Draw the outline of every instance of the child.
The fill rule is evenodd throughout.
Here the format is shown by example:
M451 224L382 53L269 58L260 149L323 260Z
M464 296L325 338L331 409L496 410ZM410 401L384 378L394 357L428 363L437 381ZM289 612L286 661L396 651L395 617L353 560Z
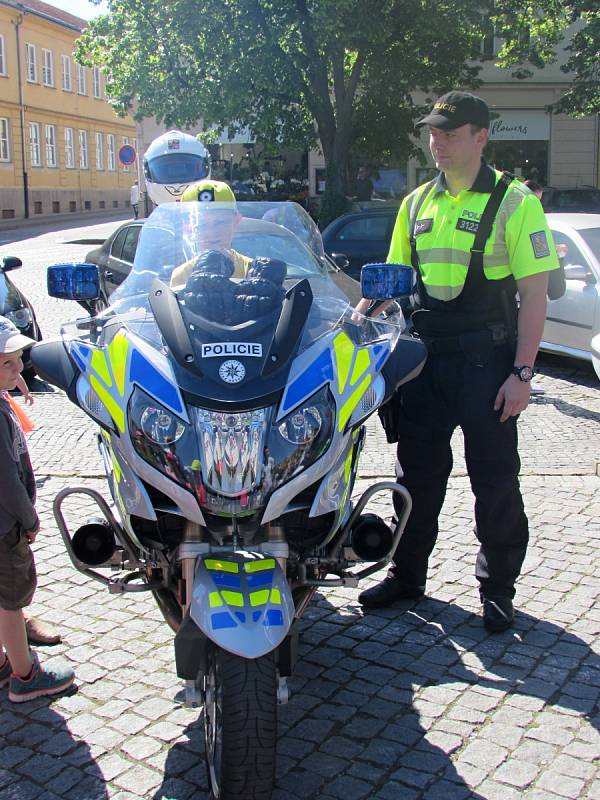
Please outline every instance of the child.
M5 394L7 399L24 432L29 434L34 428L34 423L25 412L18 403L14 400L10 394ZM26 404L33 405L34 399L23 377L20 374L15 386L22 394Z
M34 477L23 432L11 409L4 393L16 387L23 367L21 357L23 349L32 345L34 341L22 335L9 319L0 316L0 431L0 564L0 687L9 684L9 701L22 702L42 696L58 694L68 688L74 682L74 672L69 668L42 668L36 655L29 651L23 610L31 601L36 585L36 572L30 545L35 539L41 526L34 506L36 493Z

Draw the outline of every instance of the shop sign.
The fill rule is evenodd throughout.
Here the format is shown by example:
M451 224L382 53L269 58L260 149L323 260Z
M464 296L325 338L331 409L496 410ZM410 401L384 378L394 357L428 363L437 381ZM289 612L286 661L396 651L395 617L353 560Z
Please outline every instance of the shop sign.
M517 140L536 141L550 140L550 115L541 110L502 110L500 111L492 111L489 133L490 140L497 141Z

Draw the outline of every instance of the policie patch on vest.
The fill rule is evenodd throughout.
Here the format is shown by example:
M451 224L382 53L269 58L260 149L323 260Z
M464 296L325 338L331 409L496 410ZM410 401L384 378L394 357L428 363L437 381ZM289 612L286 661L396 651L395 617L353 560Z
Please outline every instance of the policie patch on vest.
M414 227L414 236L428 232L432 230L433 222L433 218L429 219L421 219L416 221Z
M532 233L530 235L535 258L542 258L550 255L550 251L545 230Z
M478 232L479 226L479 222L473 220L462 218L457 219L456 229L458 230L474 234Z

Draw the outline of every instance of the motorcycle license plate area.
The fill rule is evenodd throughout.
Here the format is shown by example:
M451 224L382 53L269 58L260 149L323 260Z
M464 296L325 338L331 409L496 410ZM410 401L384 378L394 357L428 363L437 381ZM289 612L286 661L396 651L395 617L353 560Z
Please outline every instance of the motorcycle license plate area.
M294 605L286 578L276 559L257 553L236 551L222 556L203 557L199 560L194 580L190 613L193 620L206 636L223 649L245 658L257 658L270 652L279 646L287 634L294 618Z

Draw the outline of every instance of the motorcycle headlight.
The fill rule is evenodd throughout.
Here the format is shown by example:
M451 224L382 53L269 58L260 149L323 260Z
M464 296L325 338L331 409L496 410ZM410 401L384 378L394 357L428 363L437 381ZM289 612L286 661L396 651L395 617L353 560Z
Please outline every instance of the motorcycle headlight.
M159 404L147 405L140 416L140 425L143 432L149 440L158 445L169 445L179 440L185 432L186 426L179 418L165 409Z
M33 320L33 315L29 308L23 307L9 312L4 315L12 321L15 326L20 329L24 329L31 325Z
M260 483L265 434L271 414L271 409L258 409L240 412L214 411L194 407L192 414L200 441L200 448L203 479L206 487L213 493L231 498L245 496L257 490Z
M323 421L319 408L315 405L310 405L299 408L285 418L278 426L278 430L281 436L288 442L295 445L306 445L311 443L318 436L322 426Z
M335 414L335 404L328 387L324 387L273 425L268 441L268 450L272 488L279 486L321 457L330 445L333 433Z
M131 399L129 407L129 431L135 450L144 460L169 477L192 490L193 463L198 460L198 452L192 428L172 412L136 386Z

